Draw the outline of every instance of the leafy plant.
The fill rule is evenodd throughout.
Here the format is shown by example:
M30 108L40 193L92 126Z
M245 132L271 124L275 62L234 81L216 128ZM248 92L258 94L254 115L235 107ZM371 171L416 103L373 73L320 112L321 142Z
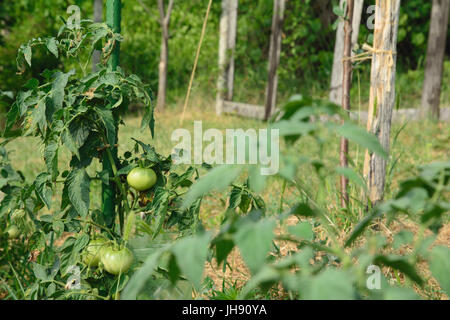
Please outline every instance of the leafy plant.
M250 212L243 214L234 210L235 204L229 206L220 229L217 233L208 232L192 236L156 250L146 259L142 268L132 276L123 293L123 299L134 299L138 297L145 284L161 265L168 270L170 281L175 285L180 282L180 275L185 275L200 291L200 281L205 263L214 261L225 268L230 254L236 246L251 274L251 279L239 290L225 288L222 295L215 293L215 297L230 298L231 293L241 299L252 297L255 290L266 291L280 284L291 299L419 299L412 286L422 287L425 283L424 277L417 271L417 263L424 260L428 261L433 275L440 283L444 290L448 290L448 280L444 270L448 262L448 247L438 247L428 250L436 236L425 237L424 232L427 228L437 234L449 205L448 200L450 163L438 163L422 166L417 176L403 182L394 198L371 208L343 241L342 234L329 219L327 203L320 191L325 189L325 175L334 170L337 174L345 174L355 183L361 184L361 178L353 169L329 168L319 159L309 159L302 157L292 166L309 164L323 183L316 197L305 182L298 179L295 170L280 169L280 175L287 183L296 187L299 195L297 204L275 216L265 216L260 208L253 207ZM311 135L320 144L320 127L336 135L341 135L366 148L383 156L388 157L375 138L349 122L338 125L332 121L322 123L314 120L321 115L336 116L339 108L326 102L297 96L286 104L281 114L275 116L278 121L272 124L290 144ZM194 184L184 198L184 206L189 206L199 196L207 193L212 181L224 181L221 191L237 177L236 167L224 166L215 169ZM419 222L420 230L416 238L404 231L395 234L393 243L375 227L380 223L392 223L404 214L414 218ZM391 278L380 272L373 288L368 284L371 280L370 274L378 268L392 271L398 280L401 273L405 280L391 286ZM410 253L401 255L390 249L392 245L397 249L407 244L413 248ZM257 180L258 170L249 170L249 180ZM288 252L281 254L279 250L280 244L290 244ZM233 188L231 199L237 199L238 190ZM297 223L289 223L294 216Z
M139 255L129 242L137 243L144 237L147 244L160 239L163 234L175 228L181 234L193 233L202 227L198 215L201 198L187 208L181 206L180 196L185 188L190 186L198 173L192 166L183 172L172 166L171 158L160 156L152 146L137 140L133 149L114 160L114 150L118 143L118 127L130 103L141 103L145 108L141 129L149 128L153 136L155 131L151 90L135 75L127 75L119 68L113 72L107 65L113 49L122 39L121 35L113 32L106 24L82 21L80 28L61 27L57 37L36 38L21 46L17 58L18 70L22 73L27 65L31 67L33 48L43 46L56 57L63 55L74 59L79 63L83 75L79 76L75 70L45 70L42 75L46 82L41 83L36 79L30 79L18 94L8 114L4 134L6 144L19 135L38 137L42 143L46 170L37 175L32 184L27 184L20 172L14 171L9 163L5 149L1 149L2 160L0 190L6 194L0 204L2 225L13 221L22 233L18 249L33 252L31 270L21 267L21 276L26 277L26 285L17 278L5 282L10 298L35 299L99 299L118 298L131 273L139 264ZM94 179L108 185L112 182L119 197L114 205L115 216L106 215L91 206L91 183ZM156 184L144 192L135 190L126 183L129 172L138 166L151 169L157 177ZM101 64L97 72L85 74L90 56L95 49L102 49ZM101 263L94 263L82 258L91 252L98 239L103 239L99 251ZM102 163L106 157L111 165L113 177L107 169L92 174L91 166L96 158ZM63 147L71 153L71 159L66 168L62 168L57 158ZM117 267L111 256L121 253L124 263ZM61 201L57 210L53 198L62 188ZM2 243L7 253L11 245L5 237ZM19 293L10 287L10 283L21 284ZM22 121L22 130L14 130L17 121ZM88 49L87 61L81 61L82 53ZM172 237L166 238L162 241L170 242ZM15 270L11 264L7 269ZM12 259L8 253L5 259ZM133 254L127 247L134 249Z

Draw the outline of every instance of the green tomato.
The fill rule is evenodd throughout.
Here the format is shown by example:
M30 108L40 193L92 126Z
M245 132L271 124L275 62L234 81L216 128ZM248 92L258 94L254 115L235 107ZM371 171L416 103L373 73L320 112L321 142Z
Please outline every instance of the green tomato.
M6 233L8 233L8 239L15 239L19 237L20 233L20 232L19 228L15 225L11 225L6 229Z
M82 254L82 261L87 265L91 267L97 267L101 259L101 254L103 250L107 247L107 240L99 238L100 239L97 239L91 240L89 244L87 245Z
M154 186L157 180L156 173L151 169L138 167L131 170L127 176L127 181L129 185L138 191L144 191L149 189Z
M101 257L101 261L106 271L114 275L124 274L128 271L132 264L134 259L132 252L127 248L119 249L115 249L113 246L106 248L102 251Z

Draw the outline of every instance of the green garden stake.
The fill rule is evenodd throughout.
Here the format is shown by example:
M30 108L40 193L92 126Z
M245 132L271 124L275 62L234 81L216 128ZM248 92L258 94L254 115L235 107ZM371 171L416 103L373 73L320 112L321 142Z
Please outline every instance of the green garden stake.
M116 191L114 183L111 180L109 184L102 184L102 210L103 216L108 227L113 226L115 218ZM115 33L120 33L121 15L121 0L108 0L106 4L106 22L108 26L112 28ZM119 58L120 48L119 43L116 43L108 63L108 67L111 71L115 71L119 63ZM104 171L105 169L108 173L111 179L114 175L110 161L106 152L104 152L102 162ZM111 149L114 161L117 163L117 148L111 145ZM118 127L117 114L115 114L116 124L115 122L116 128Z

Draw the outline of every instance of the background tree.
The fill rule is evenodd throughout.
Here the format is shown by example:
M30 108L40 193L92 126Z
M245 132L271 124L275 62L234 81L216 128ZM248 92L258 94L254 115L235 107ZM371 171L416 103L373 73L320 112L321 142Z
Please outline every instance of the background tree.
M216 113L221 114L223 110L223 101L226 100L230 101L233 97L234 85L234 77L235 65L234 56L236 44L238 1L239 0L222 0L222 9L220 21L219 50L218 60L219 62L219 70L218 87L216 101Z
M342 59L344 56L344 27L345 21L341 20L338 24L336 34L336 39L334 51L334 55L330 89L329 100L337 104L342 104L342 92L343 66ZM355 47L358 39L362 15L364 0L355 0L354 5L353 14L351 18L352 25L351 50ZM345 0L340 0L340 8L342 8Z
M94 0L94 22L102 22L103 20L103 0ZM100 63L100 56L101 52L99 50L95 50L93 54L92 59L92 69L94 73L97 69L97 64Z
M167 84L167 77L169 57L169 28L172 11L174 0L170 0L167 7L167 11L165 11L164 0L158 0L158 7L160 15L160 23L162 31L160 56L159 71L158 93L156 106L158 110L164 110L166 102Z
M433 0L430 29L429 32L427 53L425 70L425 74L422 97L422 113L430 115L437 120L439 119L440 110L439 110L443 72L443 68L447 36L448 24L450 5L450 0Z
M276 101L278 85L278 80L277 71L280 59L281 47L282 31L282 27L284 19L285 0L274 0L274 5L272 21L272 28L270 41L269 56L269 71L267 87L266 91L265 112L264 120L267 120L271 115L276 105Z

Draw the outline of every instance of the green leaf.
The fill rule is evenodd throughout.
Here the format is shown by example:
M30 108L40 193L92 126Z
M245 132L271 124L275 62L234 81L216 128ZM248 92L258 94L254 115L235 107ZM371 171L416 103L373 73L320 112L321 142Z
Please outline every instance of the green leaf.
M450 266L450 249L447 247L441 246L437 246L432 249L431 253L430 262L430 269L434 278L438 281L441 287L446 293L448 295L450 295L450 278L449 274Z
M222 191L232 183L238 176L242 170L242 166L223 165L214 168L203 177L198 180L189 190L185 197L184 197L182 209L184 210L191 206L193 202L207 193L213 190Z
M258 193L262 192L264 189L266 184L267 176L263 175L261 175L259 166L254 165L250 167L249 174L249 188L255 192Z
M306 203L300 203L293 206L290 212L290 215L295 215L307 217L314 217L316 214L314 210Z
M216 255L217 263L219 266L228 256L234 247L234 243L232 240L226 239L220 239L215 242Z
M89 214L88 213L90 202L90 179L86 172L84 168L80 169L76 169L71 172L67 178L66 182L68 189L68 195L71 203L80 216L85 217Z
M364 231L370 224L373 220L379 217L383 214L383 211L378 209L379 208L375 208L372 212L361 220L353 230L346 242L344 247L347 247L351 245Z
M264 264L266 257L272 246L272 241L274 237L273 231L276 225L275 221L264 219L254 223L248 223L239 228L234 237L234 241L239 248L242 254L242 257L252 273L256 273Z
M57 40L55 38L51 37L46 40L46 45L48 50L57 58L58 58L58 53Z
M415 291L409 288L399 287L390 287L385 290L383 299L386 300L420 300L420 298L415 292Z
M367 185L364 181L364 180L356 171L351 168L341 167L336 167L335 169L336 173L343 176L347 178L354 183L365 190L367 193Z
M239 300L244 299L248 296L250 292L260 286L269 287L274 284L279 280L280 276L280 272L269 266L263 265L260 271L249 280L244 287L240 293L238 297Z
M32 51L30 46L28 45L23 48L23 54L26 61L31 68Z
M52 97L54 108L57 110L61 108L62 108L63 103L65 94L64 90L68 82L68 80L71 76L75 74L75 70L72 69L72 70L67 73L64 73L59 71L54 75L54 79L52 83Z
M133 275L124 289L121 295L121 300L136 300L137 296L142 289L146 284L148 280L154 272L157 267L160 256L165 252L166 246L148 256L144 263L138 271L133 274Z
M48 275L45 267L37 263L33 263L33 270L34 274L39 280L46 281L48 280Z
M79 151L77 146L69 130L70 129L67 129L63 131L61 136L61 140L64 146L66 146L79 160L80 156Z
M298 238L304 239L309 241L313 240L314 236L314 234L312 226L309 222L302 222L294 226L290 226L288 227L288 231L295 236L300 237Z
M386 256L382 255L378 255L374 260L374 264L381 264L392 268L398 270L403 273L420 286L423 284L423 281L413 266L410 264L402 257L392 255Z
M300 283L299 288L298 288L302 297L307 300L350 300L355 299L352 280L349 274L343 271L330 268L312 278Z
M134 212L130 212L127 217L124 229L123 235L123 239L126 241L128 241L135 224L135 219L136 215Z
M52 194L52 190L48 185L48 184L51 179L51 175L45 172L38 175L34 183L35 185L35 189L36 193L38 196L46 206L50 209L51 205Z
M95 108L95 110L106 129L106 133L108 141L109 145L113 147L116 143L116 129L114 117L112 111L110 110Z
M394 249L398 249L403 245L409 244L412 243L414 236L414 235L412 232L404 230L401 231L394 235L393 247Z
M155 191L155 195L153 201L153 205L157 206L156 207L155 212L156 220L155 225L156 223L156 228L153 237L154 238L158 235L165 221L166 216L168 212L169 198L169 192L163 188L159 187L157 187Z
M44 157L47 168L47 170L51 175L53 182L58 176L58 150L59 144L55 141L50 141L46 146L44 152Z
M363 147L375 153L385 159L388 159L388 154L381 145L376 137L368 132L363 128L348 122L347 122L341 126L336 127L333 123L328 125L331 129L335 129L335 130L339 135L344 137L353 142L358 144Z
M40 99L35 108L33 109L32 114L33 124L37 124L39 128L43 133L47 127L46 110L46 105L44 99Z
M177 259L177 263L180 269L187 278L192 281L196 289L200 289L204 266L207 256L210 237L210 233L203 233L205 234L184 238L176 242L172 249L173 253Z

